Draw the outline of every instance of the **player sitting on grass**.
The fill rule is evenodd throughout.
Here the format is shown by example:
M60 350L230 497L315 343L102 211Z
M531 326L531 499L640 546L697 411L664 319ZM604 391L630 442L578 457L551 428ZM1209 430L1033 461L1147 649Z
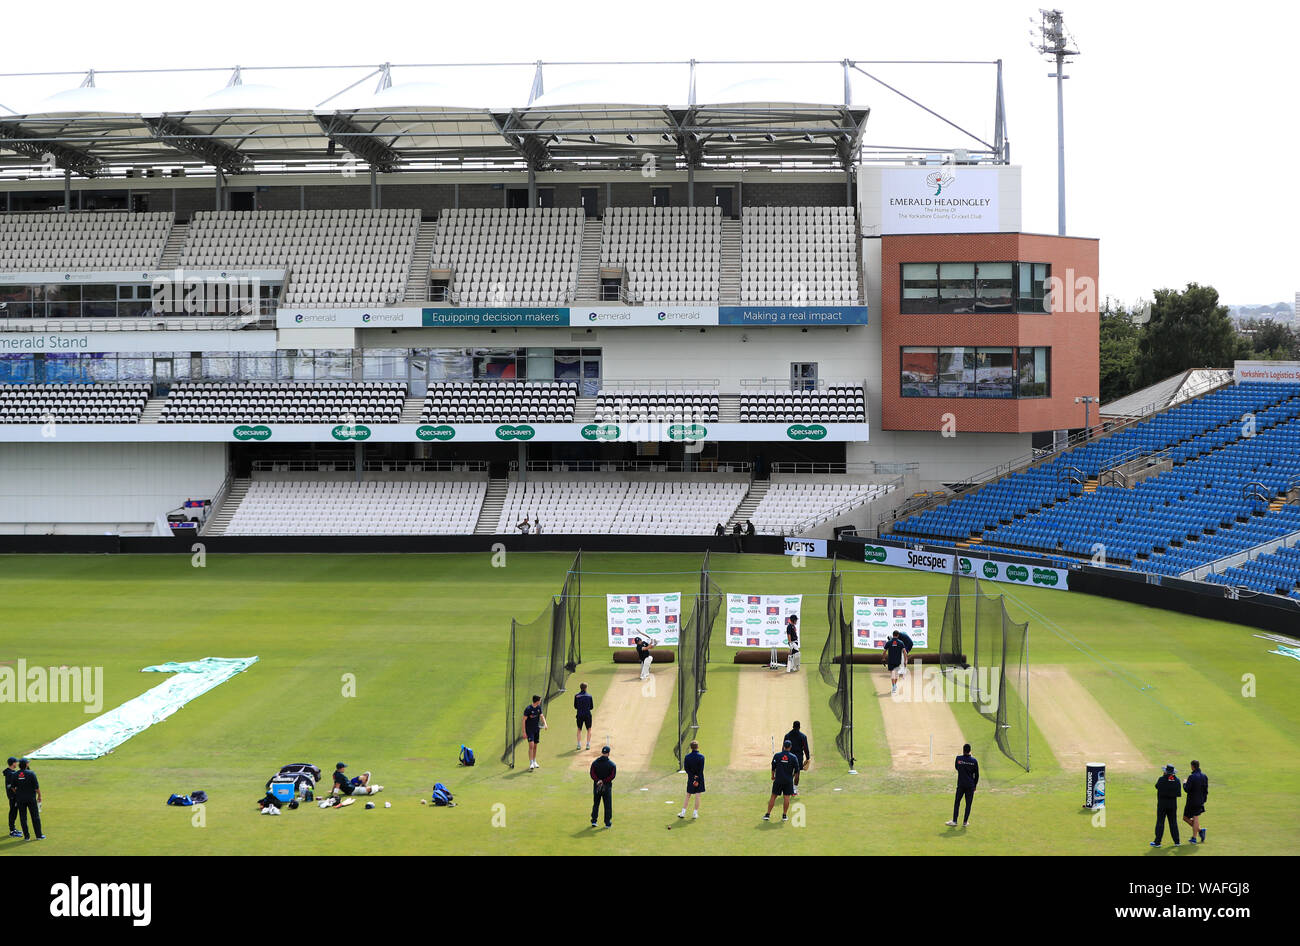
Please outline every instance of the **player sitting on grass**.
M372 795L384 790L382 785L370 785L371 773L367 771L360 776L349 779L344 770L348 767L346 763L338 762L333 777L333 787L332 794L341 795Z

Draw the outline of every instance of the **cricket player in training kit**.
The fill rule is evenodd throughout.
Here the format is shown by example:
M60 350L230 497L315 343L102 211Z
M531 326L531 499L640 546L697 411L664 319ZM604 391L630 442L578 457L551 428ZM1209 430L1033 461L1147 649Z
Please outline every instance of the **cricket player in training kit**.
M788 673L797 671L799 667L799 655L798 616L791 613L787 618L786 631L788 651L787 668Z
M376 794L382 790L383 786L378 785L370 786L371 773L367 771L360 776L349 779L344 770L348 767L346 763L338 762L333 777L333 793L343 795L359 795Z
M678 814L679 819L685 817L693 795L695 803L693 818L699 819L700 796L706 791L704 776L705 757L699 752L699 746L697 741L692 741L690 745L691 751L682 761L682 766L687 776L686 796L682 810Z
M1191 760L1192 771L1184 784L1185 798L1183 821L1192 828L1191 844L1205 843L1206 830L1200 826L1200 818L1205 809L1205 803L1208 797L1208 778L1201 770L1199 761Z
M8 803L8 829L10 837L20 838L23 834L16 829L18 809L14 786L19 760L15 757L9 757L4 772L4 783L5 793Z
M799 760L792 749L791 742L786 740L782 750L774 755L772 761L772 788L766 812L763 817L763 821L770 821L770 815L778 794L783 797L783 807L782 822L787 821L791 797L795 794L794 778L799 768Z
M529 763L529 771L540 767L536 760L537 749L540 739L540 730L546 727L546 722L541 703L541 695L533 695L531 704L525 708L523 715L523 733L528 745L530 765Z
M602 747L601 754L590 766L589 773L593 781L593 800L591 812L591 827L597 827L598 811L603 800L604 808L604 823L606 828L612 827L612 781L616 778L617 767L610 757L611 748L607 745Z
M886 640L884 647L885 661L890 672L891 682L891 693L896 692L900 669L904 662L906 655L906 647L895 631L893 636Z
M29 767L29 761L25 758L18 760L18 767L12 782L18 809L23 838L30 841L34 835L35 840L45 840L40 813L40 808L43 798L36 774ZM31 827L34 834L29 833L29 815L32 823Z
M791 746L800 764L794 775L795 795L799 794L798 789L801 771L806 770L811 762L811 755L809 743L806 734L802 732L800 722L796 720L792 726L792 730L783 737L783 744Z
M645 640L638 637L634 639L634 643L638 660L641 666L640 677L641 680L646 680L650 674L650 668L653 661L653 657L650 652L654 645L653 640Z
M587 683L580 683L580 693L575 695L574 700L577 728L577 740L576 749L581 750L582 746L582 733L584 726L587 731L586 749L591 749L592 711L594 707L594 701L592 697L587 691Z
M979 779L978 761L971 755L971 746L964 743L962 754L955 758L955 768L958 778L952 817L946 824L953 827L957 825L958 810L963 797L965 800L965 812L962 827L968 826L973 798Z
M1182 794L1182 788L1173 765L1167 765L1155 784L1157 792L1157 816L1155 830L1155 839L1150 843L1150 847L1160 847L1163 839L1164 823L1168 822L1170 833L1174 846L1181 846L1177 821L1177 800Z

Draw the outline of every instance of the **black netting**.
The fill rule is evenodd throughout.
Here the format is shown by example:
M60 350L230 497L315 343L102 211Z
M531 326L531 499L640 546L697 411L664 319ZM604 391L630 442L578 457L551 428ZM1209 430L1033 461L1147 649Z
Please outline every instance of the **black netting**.
M533 695L543 696L543 706L564 684L561 676L560 687L555 687L553 668L559 639L559 651L562 656L563 638L556 633L563 627L563 612L557 600L552 600L534 620L524 623L512 619L505 691L506 712L505 747L500 761L513 768L516 745L523 740L523 711L530 703Z
M691 739L698 726L700 647L699 641L701 620L700 615L707 608L702 599L696 598L681 626L676 657L677 665L677 735L674 755L679 767L684 756L683 748Z
M1029 670L1027 654L1028 623L1014 623L1003 608L1004 644L1000 701L997 717L997 742L1002 751L1025 770L1029 771Z
M854 764L853 729L852 622L844 617L842 608L843 580L838 570L836 562L833 558L827 597L828 636L819 661L819 673L825 683L834 688L828 704L840 725L835 741L838 751L852 768Z
M1000 702L1003 644L1003 617L1005 613L1001 596L993 597L985 595L981 590L977 579L975 585L975 620L974 643L970 660L969 686L974 704L981 714L990 719L996 719Z
M1013 623L1007 613L1003 596L991 597L980 592L977 578L975 598L975 634L969 681L972 698L977 709L994 722L996 742L1003 753L1027 771L1029 767L1029 723L1028 710L1029 690L1027 648L1028 623Z
M582 553L579 549L566 577L561 594L561 602L564 609L568 637L567 658L564 663L565 669L571 674L582 661L581 649Z
M962 584L960 576L960 556L954 555L953 571L949 591L946 599L939 643L939 661L941 672L947 672L968 666L965 656L963 637L963 605Z
M709 556L707 550L699 577L698 590L688 615L682 623L677 651L677 700L678 716L677 737L674 755L679 767L687 746L699 728L698 717L700 701L707 688L706 678L713 627L724 601L720 588L712 582L709 573Z

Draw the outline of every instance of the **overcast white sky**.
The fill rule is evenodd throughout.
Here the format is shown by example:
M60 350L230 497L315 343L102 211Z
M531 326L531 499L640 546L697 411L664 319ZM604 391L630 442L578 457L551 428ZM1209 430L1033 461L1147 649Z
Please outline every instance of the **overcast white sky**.
M147 8L102 3L8 4L0 10L0 28L7 38L0 72L209 66L458 61L760 59L1003 59L1012 160L1024 167L1024 229L1056 233L1055 86L1047 63L1029 45L1036 4L993 0L888 6L864 3L708 3L659 0L653 3L495 2L278 3L266 0L223 15L215 8L183 3ZM1061 5L1081 54L1066 85L1068 233L1101 239L1102 293L1126 302L1193 281L1214 285L1229 303L1290 301L1300 286L1300 200L1296 44L1300 31L1300 4L1243 0L1233 3L1148 3L1141 0L1075 0ZM872 66L871 71L983 138L991 141L994 85L992 67L934 68ZM866 141L933 147L962 147L967 139L860 75L854 83L854 103L872 108ZM524 104L532 72L502 73L501 88L465 73L394 71L394 83L437 80L464 88L462 105ZM843 83L837 66L814 69L700 69L700 96L765 72L839 102ZM22 112L80 80L71 75L31 84L0 77L0 103ZM327 96L365 73L245 75L245 80ZM665 89L655 100L671 104L685 100L685 71L661 70L654 77ZM548 91L592 74L556 67L545 74ZM222 87L225 74L195 74L194 96ZM129 79L101 75L97 87L126 89ZM644 87L645 74L625 77Z

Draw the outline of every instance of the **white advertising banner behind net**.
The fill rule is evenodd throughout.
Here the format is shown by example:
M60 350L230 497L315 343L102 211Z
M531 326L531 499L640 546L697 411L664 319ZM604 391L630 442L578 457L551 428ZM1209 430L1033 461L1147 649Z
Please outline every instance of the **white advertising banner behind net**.
M726 644L730 647L785 647L787 643L785 630L786 618L791 614L799 616L799 624L802 626L801 609L802 595L761 595L727 594L727 629ZM801 649L803 642L802 627L799 633Z
M915 648L928 647L928 597L883 597L854 595L854 647L865 649L880 649L895 630L908 635L912 640Z
M681 592L653 594L607 594L607 617L609 646L616 647L632 646L631 642L634 637L651 638L659 645L675 645L679 644Z

